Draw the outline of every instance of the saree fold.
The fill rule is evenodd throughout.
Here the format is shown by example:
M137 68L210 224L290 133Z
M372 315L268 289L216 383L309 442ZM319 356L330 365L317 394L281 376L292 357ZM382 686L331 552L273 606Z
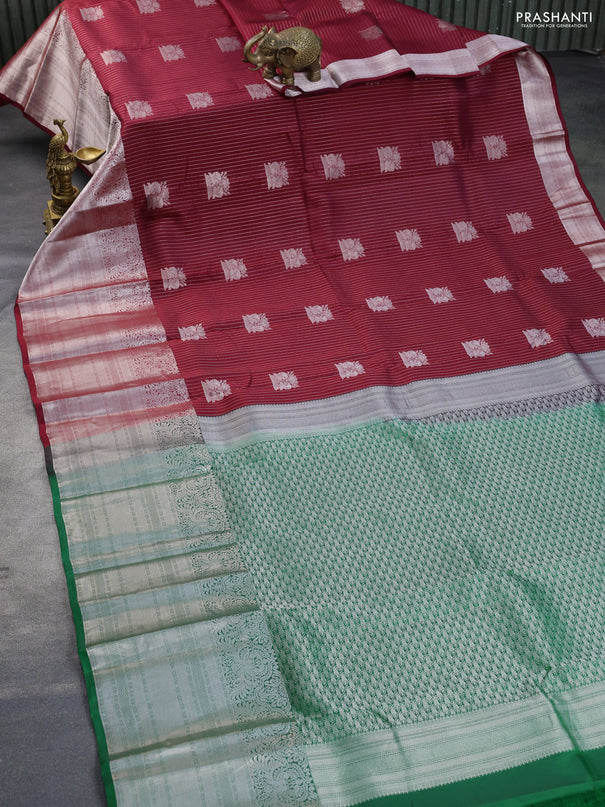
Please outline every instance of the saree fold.
M108 153L71 209L48 238L25 277L16 308L25 365L45 447L70 594L109 804L250 807L597 805L605 800L603 385L605 374L605 229L574 168L548 71L540 57L516 40L461 29L390 0L308 3L129 0L67 0L0 75L0 93L48 130L59 111L72 125L75 144L107 145ZM311 84L301 73L286 91L241 64L242 43L265 24L312 26L324 40L323 81Z

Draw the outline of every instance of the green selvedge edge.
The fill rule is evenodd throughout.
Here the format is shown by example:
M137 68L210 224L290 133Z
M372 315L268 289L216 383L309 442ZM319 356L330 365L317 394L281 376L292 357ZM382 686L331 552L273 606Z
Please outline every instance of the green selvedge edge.
M362 802L356 807L605 807L605 749L582 752L571 751L558 754L502 771L425 790L377 798ZM585 781L579 781L582 774Z
M52 494L54 515L58 530L61 556L67 583L69 601L75 626L77 649L85 680L90 714L95 732L100 760L102 778L109 807L117 807L117 800L113 778L111 773L109 753L104 729L99 710L97 691L90 661L87 651L83 621L80 607L77 596L77 590L69 550L66 531L61 508L61 500L58 483L51 461L47 466L47 471Z

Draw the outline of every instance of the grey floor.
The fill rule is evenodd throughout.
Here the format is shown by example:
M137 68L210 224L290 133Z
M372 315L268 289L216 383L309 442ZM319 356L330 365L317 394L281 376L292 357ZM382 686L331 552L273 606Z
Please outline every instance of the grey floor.
M2 438L2 459L0 465L0 783L0 805L8 807L99 807L106 804L68 601L43 454L16 339L13 304L23 276L43 238L42 211L50 194L45 179L45 161L48 138L10 106L0 108L0 163L2 167L0 233L0 434ZM563 112L569 128L571 145L582 175L601 212L605 214L605 134L604 129L605 59L584 53L547 54L556 77Z

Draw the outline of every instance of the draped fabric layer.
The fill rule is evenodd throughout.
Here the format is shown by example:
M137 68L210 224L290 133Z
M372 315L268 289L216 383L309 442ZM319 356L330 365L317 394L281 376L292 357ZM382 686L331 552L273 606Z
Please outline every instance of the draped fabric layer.
M73 143L108 148L86 188L40 250L21 288L16 309L24 360L45 446L63 554L109 804L308 807L459 805L602 804L605 775L603 413L605 366L605 229L574 168L548 70L540 57L516 40L461 29L390 0L331 0L323 4L197 0L103 0L97 4L67 0L0 75L0 93L49 131L56 116L67 119ZM248 71L241 59L242 44L265 24L311 26L324 41L321 82L297 74L292 89Z

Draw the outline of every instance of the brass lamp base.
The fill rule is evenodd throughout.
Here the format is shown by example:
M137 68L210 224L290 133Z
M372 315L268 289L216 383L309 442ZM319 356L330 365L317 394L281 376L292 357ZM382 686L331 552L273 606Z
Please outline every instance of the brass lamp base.
M43 212L43 221L45 225L45 235L48 235L62 217L66 211L67 207L60 213L56 208L53 200L48 200L46 209ZM73 196L69 204L71 204L75 199L79 191L74 186L73 190L76 191Z

